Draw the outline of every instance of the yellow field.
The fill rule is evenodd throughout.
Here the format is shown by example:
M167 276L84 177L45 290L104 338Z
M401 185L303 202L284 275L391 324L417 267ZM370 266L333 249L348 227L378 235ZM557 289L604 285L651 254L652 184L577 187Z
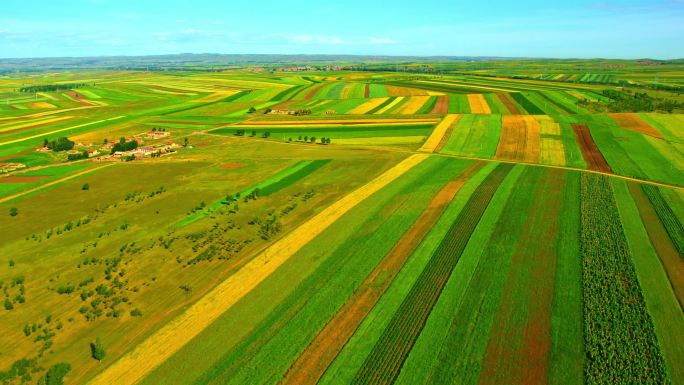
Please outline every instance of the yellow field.
M546 137L541 139L541 163L546 164L561 166L565 166L565 156L564 147L561 139L555 138L550 138Z
M39 109L56 108L56 106L50 103L46 102L35 102L33 103L27 103L26 106L32 109Z
M134 384L176 352L271 274L300 249L355 206L426 159L429 155L412 155L372 181L349 194L327 208L273 244L241 269L216 287L175 319L164 326L134 349L98 375L90 384L115 384L119 385Z
M417 113L420 108L429 100L430 96L413 96L415 97L410 97L408 102L401 107L396 113L401 114L413 114Z
M560 125L554 121L551 117L539 115L540 116L534 116L540 125L540 131L542 135L549 135L560 136L561 134Z
M368 101L364 103L349 111L348 114L365 114L370 111L376 108L390 98L376 98Z
M491 114L491 110L487 102L482 94L469 94L467 96L471 111L471 113L476 114Z
M419 151L432 152L435 150L450 127L457 123L458 119L460 119L461 115L451 114L453 115L447 115L435 128L432 133L427 140L419 150Z
M390 96L418 96L427 95L427 92L419 89L402 87L394 86L387 85L386 88Z

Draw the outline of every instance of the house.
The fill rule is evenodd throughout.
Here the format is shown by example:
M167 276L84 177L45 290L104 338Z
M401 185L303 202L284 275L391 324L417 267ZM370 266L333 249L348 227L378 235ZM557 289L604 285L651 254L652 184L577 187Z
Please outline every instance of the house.
M151 139L161 139L167 137L171 135L171 133L167 131L161 131L153 130L155 131L151 131L147 132L146 136Z

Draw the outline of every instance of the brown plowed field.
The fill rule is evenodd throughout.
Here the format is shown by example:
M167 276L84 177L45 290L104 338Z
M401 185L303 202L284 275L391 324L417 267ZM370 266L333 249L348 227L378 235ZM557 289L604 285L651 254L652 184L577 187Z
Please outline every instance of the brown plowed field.
M621 127L625 129L660 139L665 139L660 132L645 121L637 114L629 113L620 113L618 114L610 114L609 116Z
M519 110L517 108L508 97L506 94L497 94L498 97L504 104L510 112L512 114L520 114Z
M431 112L433 114L446 114L448 113L449 101L449 96L447 95L441 95L443 96L438 96L437 100L433 109Z
M580 146L583 157L587 164L589 169L603 172L612 173L612 171L610 167L594 141L588 126L581 124L572 124L573 130Z

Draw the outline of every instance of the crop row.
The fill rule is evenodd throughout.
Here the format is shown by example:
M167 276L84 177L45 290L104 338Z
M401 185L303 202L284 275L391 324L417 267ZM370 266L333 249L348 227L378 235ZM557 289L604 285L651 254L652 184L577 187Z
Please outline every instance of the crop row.
M609 177L583 173L581 181L581 241L584 329L586 356L584 371L586 384L664 384L668 382L664 364L652 322L644 301L618 211Z
M433 254L430 260L399 307L388 325L353 380L353 384L388 384L394 382L426 322L431 311L439 297L481 217L499 186L514 166L507 164L500 164L483 182L472 195Z
M648 197L658 216L665 228L680 256L684 257L684 227L662 195L658 187L650 185L642 185L642 189Z

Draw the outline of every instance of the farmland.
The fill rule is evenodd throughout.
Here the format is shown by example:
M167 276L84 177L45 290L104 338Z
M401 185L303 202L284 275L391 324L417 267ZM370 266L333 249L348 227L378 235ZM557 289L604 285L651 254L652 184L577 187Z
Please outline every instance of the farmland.
M629 62L623 70L605 71L598 62L512 62L470 63L378 63L340 68L279 65L218 67L208 71L185 68L146 71L123 69L3 73L0 77L0 300L0 384L40 384L59 374L67 384L527 384L684 383L684 113L677 85L684 68L673 63L662 75L669 88L651 88L641 64ZM633 100L653 102L644 109Z

